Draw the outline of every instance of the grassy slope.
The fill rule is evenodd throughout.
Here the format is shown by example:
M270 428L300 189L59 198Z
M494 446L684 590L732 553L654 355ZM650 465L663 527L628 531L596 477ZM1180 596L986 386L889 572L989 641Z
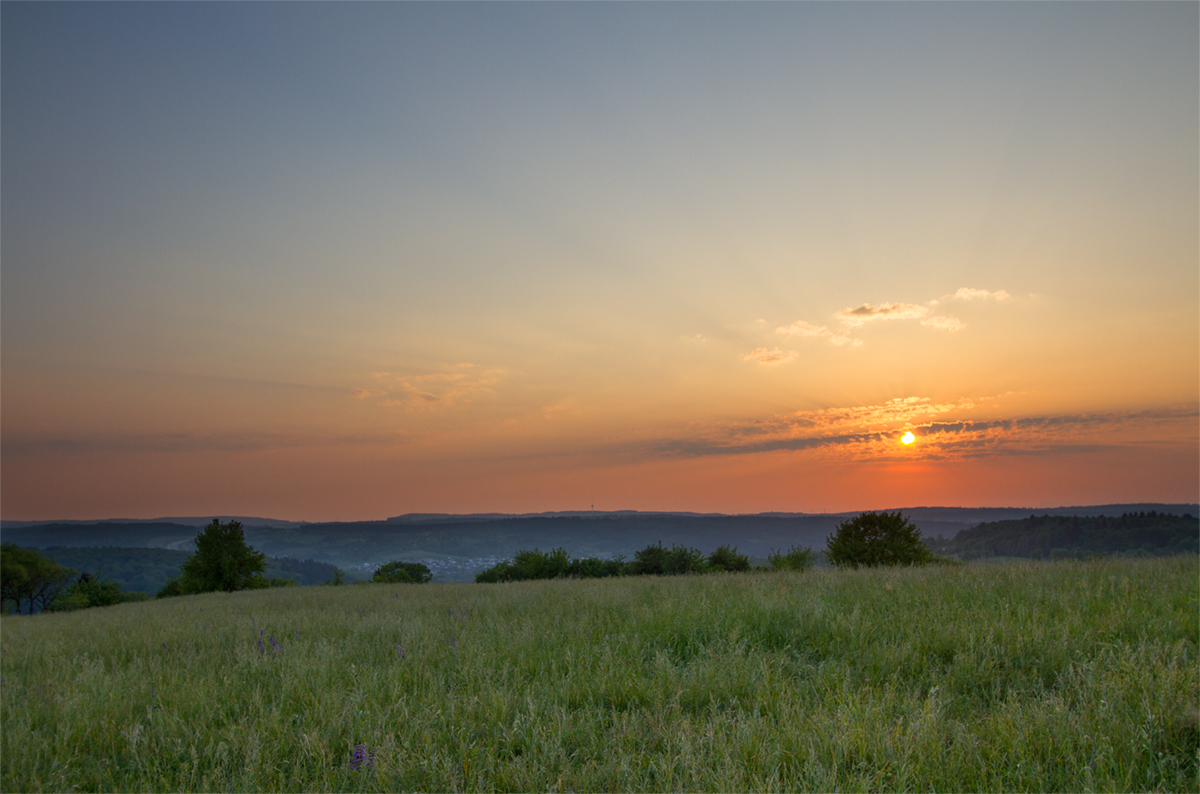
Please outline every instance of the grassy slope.
M214 594L65 614L2 619L0 790L219 790L625 790L885 789L890 790L1197 790L1198 560L1191 557L904 570L427 586L381 585ZM347 765L356 742L376 753L373 768L354 771Z

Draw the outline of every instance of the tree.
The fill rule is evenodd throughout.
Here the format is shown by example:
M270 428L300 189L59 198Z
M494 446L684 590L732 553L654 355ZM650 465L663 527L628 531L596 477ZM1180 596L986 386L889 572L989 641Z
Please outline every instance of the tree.
M415 562L393 561L382 566L374 572L372 581L386 583L426 583L432 579L432 572L423 563Z
M222 523L215 519L197 535L195 541L196 550L182 565L177 588L181 594L188 594L217 591L233 592L237 590L267 587L269 583L262 575L266 568L265 555L246 544L241 524L236 521Z
M936 561L932 551L922 542L919 529L897 511L893 513L883 512L867 512L838 525L836 533L827 538L826 556L832 564L840 568L852 568L903 565L921 565Z
M1 544L0 549L0 601L14 604L19 614L23 600L27 602L29 615L39 608L45 608L54 598L75 576L75 571L60 566L34 549L23 548L12 544Z

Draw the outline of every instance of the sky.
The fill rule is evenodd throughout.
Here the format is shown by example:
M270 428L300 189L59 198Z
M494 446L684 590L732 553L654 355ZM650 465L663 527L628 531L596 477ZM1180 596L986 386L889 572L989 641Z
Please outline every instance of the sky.
M9 520L250 514L292 520L371 520L411 512L529 512L547 510L843 511L919 505L1035 506L1200 500L1200 5L1193 3L404 4L400 3L59 3L0 5L0 515Z

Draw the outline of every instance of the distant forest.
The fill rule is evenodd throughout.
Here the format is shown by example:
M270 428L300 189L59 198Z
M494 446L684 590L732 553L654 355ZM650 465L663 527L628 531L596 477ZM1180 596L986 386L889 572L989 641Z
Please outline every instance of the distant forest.
M930 544L940 553L954 555L964 560L995 556L1024 557L1033 559L1079 557L1107 554L1128 554L1157 556L1200 551L1200 519L1188 514L1180 516L1151 511L1125 514L1119 517L1033 516L1018 520L987 522L961 532L949 541L937 540Z
M83 548L52 547L39 550L58 564L81 573L98 574L111 581L119 582L124 592L142 592L152 597L159 591L170 577L177 576L181 565L189 556L187 552L164 549L111 547ZM265 578L291 579L298 585L312 585L324 583L334 578L335 565L311 560L281 559L268 557Z

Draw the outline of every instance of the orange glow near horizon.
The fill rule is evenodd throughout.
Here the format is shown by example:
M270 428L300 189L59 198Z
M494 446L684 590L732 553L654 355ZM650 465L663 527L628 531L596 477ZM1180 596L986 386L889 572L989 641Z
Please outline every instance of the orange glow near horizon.
M11 520L240 515L300 520L372 519L412 512L528 512L586 508L733 512L853 510L907 505L1018 506L1200 501L1200 184L1200 7L1196 4L4 4L3 285L0 296L0 517Z

